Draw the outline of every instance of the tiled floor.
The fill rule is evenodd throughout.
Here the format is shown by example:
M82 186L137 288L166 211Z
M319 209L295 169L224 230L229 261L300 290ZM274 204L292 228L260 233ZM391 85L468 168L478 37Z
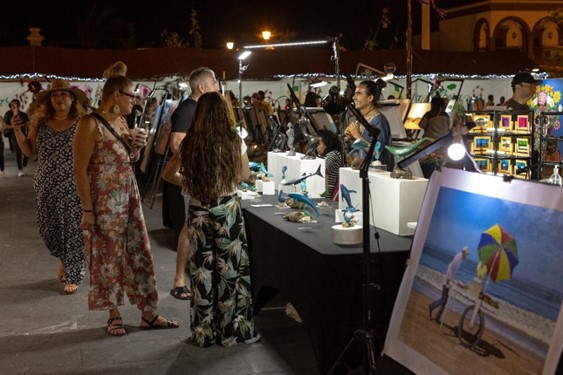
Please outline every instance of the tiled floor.
M56 277L58 260L50 255L39 236L35 220L33 181L34 162L27 167L30 176L18 177L13 154L5 149L7 177L0 178L0 374L169 374L222 374L226 375L259 374L281 375L298 374L317 374L316 362L307 336L301 325L285 315L285 302L280 298L274 301L255 318L262 337L261 342L227 348L217 346L206 349L197 348L186 342L189 327L188 303L172 298L169 293L174 272L176 254L173 250L172 231L161 227L161 205L158 198L152 209L145 205L144 210L153 248L160 300L160 313L167 317L180 319L183 325L177 330L144 331L137 328L141 317L135 307L127 306L121 310L128 333L125 337L109 337L105 331L106 312L87 311L87 277L75 295L65 296Z

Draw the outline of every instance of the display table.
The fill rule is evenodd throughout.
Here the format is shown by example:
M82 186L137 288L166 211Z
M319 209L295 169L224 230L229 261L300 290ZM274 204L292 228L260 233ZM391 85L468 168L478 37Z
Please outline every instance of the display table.
M267 163L268 171L274 175L273 179L277 190L282 179L282 170L283 166L288 166L285 173L286 181L299 177L305 174L315 173L320 165L322 175L325 176L325 160L320 158L312 159L301 159L305 155L298 153L294 156L287 156L287 151L283 152L268 152ZM309 197L314 198L319 198L326 189L324 177L316 176L312 176L306 180L308 193ZM285 193L296 191L301 192L300 184L296 184L295 189L291 186L287 186L283 189Z
M413 235L415 231L407 226L407 222L417 222L428 183L427 179L416 177L410 180L390 178L390 172L378 171L369 171L370 201L370 224L397 235ZM362 182L358 171L350 168L340 168L339 181L349 189L357 192L350 194L352 205L358 209L362 208ZM347 203L340 198L339 208L346 208Z
M362 327L362 245L346 246L335 245L331 240L331 228L334 223L334 212L336 205L319 209L321 213L317 224L300 224L286 221L279 212L288 213L291 209L282 210L276 207L252 207L251 205L277 202L274 197L269 196L243 202L250 254L254 303L260 300L260 290L269 286L279 290L283 297L292 303L299 314L311 340L321 374L326 374L353 335L354 330ZM411 244L413 238L396 236L384 231L380 231L379 249L376 241L371 241L371 280L380 287L382 292L374 293L371 303L374 327L383 340L402 278Z

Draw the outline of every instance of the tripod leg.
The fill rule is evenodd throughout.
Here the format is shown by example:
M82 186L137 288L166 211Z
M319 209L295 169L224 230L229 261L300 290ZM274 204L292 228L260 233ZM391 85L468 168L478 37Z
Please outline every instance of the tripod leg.
M355 333L351 339L350 339L348 343L331 368L327 374L327 375L331 375L336 374L336 370L338 369L341 364L342 366L344 356L347 354L353 343L355 343L357 339L357 335Z

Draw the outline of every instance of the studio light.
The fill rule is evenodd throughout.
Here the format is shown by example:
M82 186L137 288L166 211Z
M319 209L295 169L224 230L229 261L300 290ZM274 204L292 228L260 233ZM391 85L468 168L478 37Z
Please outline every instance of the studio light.
M457 161L461 160L465 155L466 151L465 147L460 143L454 141L448 148L447 150L448 156L451 160Z
M244 51L238 56L238 60L242 61L249 57L252 52L253 51Z

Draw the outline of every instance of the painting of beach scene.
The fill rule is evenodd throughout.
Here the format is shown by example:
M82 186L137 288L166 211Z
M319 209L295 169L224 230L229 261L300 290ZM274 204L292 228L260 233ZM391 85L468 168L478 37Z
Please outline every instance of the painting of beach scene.
M556 374L563 343L562 315L563 287L563 196L561 187L519 180L505 181L501 177L444 168L431 178L414 237L410 263L401 286L386 340L385 353L417 374L461 374L474 373L517 374Z

